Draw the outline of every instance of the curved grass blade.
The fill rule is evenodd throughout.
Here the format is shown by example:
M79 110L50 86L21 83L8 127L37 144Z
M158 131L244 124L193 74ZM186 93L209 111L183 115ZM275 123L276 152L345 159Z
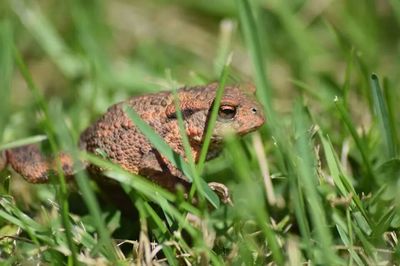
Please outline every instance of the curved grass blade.
M380 128L381 134L384 139L385 144L387 152L387 159L391 159L397 156L397 149L396 144L395 137L392 133L392 128L395 127L391 125L391 121L389 118L387 107L382 92L379 82L379 78L376 74L372 74L370 78L371 87L371 91L376 117L378 121Z
M29 88L33 94L39 108L43 111L45 118L45 127L51 148L53 153L56 154L58 150L57 144L55 140L54 134L54 130L53 126L50 121L49 111L47 105L35 84L34 83L31 75L20 54L18 50L14 46L14 55L16 63ZM68 245L71 251L71 256L69 256L69 261L74 265L78 265L77 258L77 248L72 239L71 224L68 217L69 213L69 208L67 198L67 190L65 178L61 169L61 166L58 161L57 165L59 170L58 179L60 185L59 188L59 193L57 193L58 198L61 208L61 213L63 224L65 228L65 233L67 240Z
M276 235L270 224L271 218L267 207L266 200L263 198L262 189L258 190L254 186L254 182L251 177L250 173L252 172L249 164L237 139L233 136L227 136L226 142L228 151L232 158L232 162L239 162L233 164L233 168L236 174L240 179L241 183L241 191L246 194L246 210L238 211L240 215L246 216L246 212L250 213L254 218L266 239L269 249L271 250L274 261L277 265L283 265L283 255L281 252Z
M341 117L351 134L360 153L366 169L367 173L367 174L371 180L375 180L373 178L374 176L371 164L367 155L367 153L366 149L353 125L354 125L347 111L343 105L343 102L338 100L339 99L335 99L335 103Z
M197 169L200 175L203 171L209 146L211 141L212 133L216 122L218 111L223 94L225 84L227 80L229 73L229 67L231 60L231 54L227 59L227 60L224 66L220 75L220 80L211 112L211 114L207 126L207 130L204 138L203 143L198 162Z
M14 148L31 144L41 142L47 139L47 136L45 135L35 135L37 136L33 136L15 141L7 143L0 145L0 151Z
M295 124L299 137L296 144L296 148L298 155L298 177L305 195L307 195L307 203L313 226L314 226L319 246L324 255L320 258L324 265L338 265L338 259L336 255L332 250L332 244L333 244L331 236L326 218L326 214L321 203L321 198L316 188L317 180L315 169L313 167L315 164L314 159L311 155L312 154L307 128L308 130L306 116L299 102L295 107L294 113L295 117Z
M139 129L148 139L155 148L162 154L176 167L181 170L187 178L191 181L193 181L193 174L191 168L188 164L180 155L173 151L171 147L145 122L141 119L139 115L131 108L125 104L124 111L132 121ZM205 190L203 191L210 190L205 195L208 200L214 207L218 208L219 204L218 196L214 193L202 179L199 179L202 184L199 185Z

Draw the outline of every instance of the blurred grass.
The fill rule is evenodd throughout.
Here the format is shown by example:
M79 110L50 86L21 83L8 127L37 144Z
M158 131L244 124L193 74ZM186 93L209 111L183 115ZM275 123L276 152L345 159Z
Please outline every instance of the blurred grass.
M96 197L102 193L84 174L77 177L77 186L64 184L62 176L56 184L40 185L27 184L10 171L1 171L0 224L0 261L6 263L20 262L29 259L39 264L53 262L61 264L133 263L204 264L258 264L295 265L307 263L326 265L396 265L400 261L398 239L400 223L399 193L400 161L398 157L398 133L399 119L396 105L399 98L400 44L400 6L397 1L345 0L250 1L246 0L205 2L188 0L114 1L39 1L7 0L0 3L0 145L2 149L39 141L46 133L53 151L66 150L110 170L109 177L122 184L139 213L139 223L121 215L116 208ZM257 94L265 109L267 124L260 131L262 150L266 155L273 189L281 204L270 204L267 199L267 183L260 168L257 154L248 139L228 138L223 156L203 165L203 158L196 170L192 162L180 162L189 178L194 170L201 180L224 182L232 192L233 206L214 204L216 208L190 204L178 193L174 195L138 177L132 176L102 159L79 153L75 146L80 132L113 103L138 94L171 88L171 79L164 76L167 68L181 86L218 81L224 83L224 65L230 52L232 56L227 83L251 81L257 85ZM162 142L151 133L145 133L158 146ZM187 213L196 215L195 223L187 222ZM22 56L15 62L14 51ZM168 146L163 153L171 153Z

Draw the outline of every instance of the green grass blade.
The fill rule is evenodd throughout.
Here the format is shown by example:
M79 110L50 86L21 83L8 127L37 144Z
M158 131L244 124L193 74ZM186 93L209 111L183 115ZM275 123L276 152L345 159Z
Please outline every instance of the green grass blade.
M263 105L267 121L266 126L271 132L276 141L278 149L274 150L278 160L278 163L285 168L292 163L288 159L290 151L290 147L288 146L289 140L287 135L281 125L272 104L272 91L266 76L266 70L265 59L262 47L263 47L260 36L258 35L259 31L259 25L257 24L252 12L251 3L247 0L236 0L236 4L239 15L239 20L246 45L250 55L254 71L254 76L258 97Z
M141 193L151 200L159 204L160 199L175 202L177 202L177 196L169 191L157 185L152 182L147 178L134 175L124 170L119 166L91 154L82 152L84 153L80 153L80 158L88 161L93 164L108 170L105 172L106 176L111 178L121 183L133 188L137 191ZM183 209L196 215L201 215L197 208L185 201L179 204Z
M295 209L294 212L299 226L299 230L302 237L302 241L304 242L305 248L304 248L306 253L309 258L313 258L313 252L312 237L311 232L310 225L307 214L305 204L304 194L299 184L299 180L296 180L296 174L292 172L288 175L290 179L290 199L293 203Z
M366 147L365 146L361 140L355 128L354 129L354 124L351 119L350 116L347 111L343 105L343 102L339 100L335 100L336 107L340 114L343 121L347 127L350 132L361 155L367 174L370 178L372 181L374 176L371 164L367 155Z
M399 138L397 122L397 98L396 91L393 86L391 82L386 78L384 78L383 82L383 86L384 96L388 113L389 123L391 132L396 150L396 156L398 156Z
M139 116L131 107L125 106L124 110L128 116L132 121L162 155L164 155L173 165L179 169L181 169L185 176L191 181L193 181L193 174L191 168L185 160L179 154L175 153L169 145L156 133L154 131L147 123L142 120ZM218 197L212 190L208 188L209 190L205 195L206 197L213 206L217 208L219 205L219 201ZM199 185L205 190L207 190L205 182L204 181Z
M100 237L98 245L100 247L105 247L106 252L106 256L110 258L110 260L116 262L117 260L117 255L111 239L110 234L107 229L104 223L99 205L92 190L87 176L81 172L75 175L75 179L77 183L83 198L95 223L94 223Z
M197 168L199 173L201 174L203 170L211 140L213 130L217 119L218 111L220 104L224 91L224 87L228 77L229 73L229 66L231 59L228 58L224 66L220 75L219 83L212 109L210 117L208 121L207 130L205 135L198 162Z
M297 162L299 177L301 185L307 198L308 208L318 241L318 245L320 248L323 255L320 259L322 259L322 264L329 265L337 265L337 258L335 252L332 251L332 239L330 234L325 212L321 202L321 198L316 188L317 180L315 169L313 169L313 165L315 165L314 158L310 155L313 154L310 144L306 116L300 104L296 104L294 112L295 116L295 122L297 133L299 136L296 147L298 154L298 162Z
M380 87L379 80L378 76L376 74L372 74L370 79L371 85L371 91L376 117L378 121L380 128L381 134L384 139L385 146L387 151L387 159L393 158L397 156L397 150L395 138L392 134L392 129L394 126L390 124L390 121L386 104Z
M326 160L328 165L329 170L333 179L335 185L338 189L340 193L343 197L348 197L351 192L352 198L352 207L357 207L354 210L358 209L362 214L368 223L370 227L374 227L367 211L364 207L360 198L357 194L356 190L347 176L344 174L336 154L334 150L331 142L329 138L322 135L322 133L318 133L323 146Z
M250 55L252 61L255 74L255 81L257 88L257 94L259 95L269 119L272 128L275 124L275 117L272 106L271 101L271 94L270 87L265 76L266 72L264 60L264 56L261 47L262 47L260 39L258 35L258 27L252 12L251 6L249 0L236 0L237 9L239 13L239 17L240 25L241 26L246 44L247 44Z
M257 189L255 182L251 178L251 168L246 159L237 139L232 136L227 136L227 148L229 153L232 157L233 166L236 174L240 179L240 192L246 195L246 201L245 205L236 205L236 208L246 208L246 210L239 210L237 214L245 216L248 213L253 216L264 235L268 244L268 248L271 250L274 261L277 265L284 265L284 258L277 240L278 237L272 229L269 221L271 220L266 202L267 201L261 191ZM239 198L238 204L241 202Z
M47 106L37 87L36 87L34 83L31 75L20 54L18 50L14 49L14 55L16 63L29 88L34 96L39 108L43 111L46 119L45 121L46 131L53 153L57 155L58 148L54 136L54 130L52 125L49 119L50 118ZM67 200L67 189L64 175L59 162L58 163L58 180L60 185L59 188L59 193L57 193L58 198L61 208L61 212L63 224L65 228L65 233L67 240L68 245L71 251L71 255L69 259L74 265L78 265L77 258L77 249L74 243L72 238L71 225L69 219L69 208Z
M174 99L174 103L177 116L178 123L180 135L183 145L186 157L190 168L193 175L193 185L191 188L189 195L189 199L192 198L196 189L198 190L199 200L200 205L203 205L204 201L204 194L205 192L202 187L199 172L196 168L195 162L189 140L186 130L182 112L180 108L180 103L179 96L177 91L177 87L174 83L172 79L170 71L167 72L167 77L171 86Z
M354 251L351 228L352 224L351 223L346 225L341 219L342 219L340 215L336 211L333 215L334 220L336 224L336 228L343 243L348 249L350 256L349 260L353 260L358 264L356 265L364 265L363 261L362 260L358 254ZM350 261L349 264L350 265L353 263Z
M198 233L179 211L167 201L175 201L176 198L174 194L158 186L145 178L133 175L123 169L119 166L90 154L82 153L81 157L98 166L108 170L105 175L119 182L127 185L133 188L161 206L163 210L175 218L180 224L184 228L194 237L199 237ZM184 201L180 206L185 210L190 212L196 215L200 215L200 212L190 204Z
M10 149L22 146L36 143L41 142L47 139L47 136L45 135L35 135L37 136L33 136L15 141L7 143L0 145L0 151L3 150Z
M109 233L105 224L104 218L102 216L101 210L89 181L87 174L83 171L78 171L84 168L78 159L79 151L75 144L77 141L71 137L70 132L63 119L58 119L63 116L62 110L60 104L56 107L52 105L53 108L50 113L50 117L53 122L55 133L63 150L68 150L74 161L74 166L77 171L75 175L75 180L78 186L84 201L93 219L94 226L98 232L99 238L97 245L102 251L103 254L113 262L117 262L117 254ZM92 254L96 255L98 253L96 247L91 249Z
M11 82L13 70L13 38L12 25L10 21L6 19L0 21L0 74L0 97L1 101L0 106L0 142L1 142L3 135L4 130L8 121L9 115L9 108L10 102L9 98L11 89Z
M205 182L200 176L199 172L196 167L190 144L188 137L186 133L184 122L182 113L180 109L180 105L178 95L176 89L173 90L176 111L177 109L177 115L180 133L183 142L185 153L188 159L191 170L193 174L193 184L195 185L191 190L190 196L192 197L194 192L194 188L198 189L199 193L199 202L201 206L203 203L204 197L210 200L215 203L214 207L219 208L219 198L214 196L216 195Z
M145 122L141 119L139 115L129 106L125 105L124 107L124 111L132 121L149 140L157 149L160 153L164 155L174 166L180 168L183 172L186 177L191 181L193 181L193 175L190 167L186 161L179 155L173 151L169 145Z

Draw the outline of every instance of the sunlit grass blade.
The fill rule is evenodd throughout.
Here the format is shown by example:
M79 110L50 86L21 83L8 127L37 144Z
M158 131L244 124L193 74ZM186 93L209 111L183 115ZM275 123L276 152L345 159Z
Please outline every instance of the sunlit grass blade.
M341 181L340 176L342 174L343 174L341 167L340 169L340 164L338 164L337 157L335 153L331 143L328 137L323 136L321 132L319 130L318 134L323 146L324 150L325 157L327 162L328 168L333 179L335 185L343 196L347 196L350 191L347 190Z
M388 231L389 228L391 223L395 217L397 211L395 207L396 206L392 206L387 209L387 210L382 216L380 220L376 223L376 225L373 229L373 231L371 235L371 239L378 239L378 241L382 241L381 238L381 237L384 233L384 232Z
M98 254L98 248L101 250L105 250L104 255L112 261L116 261L117 257L116 251L108 231L105 224L104 219L101 214L101 210L89 181L89 178L84 171L79 171L83 168L82 162L80 162L78 158L79 152L76 146L76 141L69 135L70 131L63 120L58 118L63 117L61 106L54 104L48 107L52 107L51 112L49 113L51 121L53 121L54 130L55 135L59 141L60 145L64 150L68 150L74 161L74 166L76 169L75 180L77 184L91 216L93 217L94 225L99 235L99 241L96 242L97 246L91 248L92 254Z
M158 241L162 244L167 241L171 236L171 235L167 233L169 232L167 228L161 219L147 201L142 204L144 208L147 212L150 217L156 225L154 229L153 228L153 232L157 240ZM177 265L176 259L175 258L176 254L176 250L170 246L166 245L163 245L163 252L165 255L168 261L169 265Z
M169 145L156 133L154 131L147 123L142 120L139 115L131 108L125 105L124 110L128 116L133 122L148 139L156 149L170 161L173 165L179 169L181 169L185 176L191 181L193 181L193 174L189 165L179 154L175 153ZM200 185L205 191L208 190L205 194L206 197L213 206L218 207L219 205L219 200L217 195L209 188L207 189L208 185L203 181L199 179L201 183Z
M49 234L49 228L44 225L37 222L31 218L26 214L20 211L11 200L11 198L7 197L2 197L0 200L0 218L11 223L16 225L26 232L32 240L32 244L36 245L39 250L41 246L46 245L51 248L57 247L58 243L57 244L57 240L63 237L59 235L56 236ZM72 233L75 238L80 238L80 243L91 250L93 250L98 244L98 239L93 238L90 234L86 232L81 228L75 224L72 228ZM60 223L57 221L52 221L49 226L51 226L51 230L55 231L64 230L60 227ZM103 250L101 255L107 256L107 252Z
M357 264L358 265L364 265L363 261L362 260L359 255L355 252L353 245L353 241L352 237L353 237L351 229L352 224L350 222L350 225L346 224L342 219L341 215L339 213L335 212L333 215L333 220L335 221L336 227L336 228L343 243L348 249L348 251L350 255L350 260L354 260ZM350 261L349 266L352 262Z
M397 148L395 138L392 134L392 128L394 128L394 125L390 125L390 121L387 108L379 82L379 78L376 74L372 74L370 79L371 85L371 92L374 106L375 114L379 124L381 134L384 140L385 145L387 152L387 159L393 158L397 156Z
M15 141L7 143L0 145L0 151L3 150L10 149L26 145L37 143L47 139L47 136L45 135L35 135L37 136L33 136Z
M222 21L221 20L220 26L219 43L216 57L215 58L214 63L215 75L220 77L226 64L227 58L230 57L232 43L232 39L235 32L235 30L237 26L234 20L226 19Z
M317 179L315 169L313 169L313 165L315 165L314 159L311 155L312 151L309 138L306 116L300 104L297 104L294 111L295 125L299 136L296 145L298 162L297 163L299 179L305 195L307 195L307 203L313 226L315 229L319 247L320 247L323 256L317 260L321 260L322 264L331 265L337 264L337 259L335 252L333 252L331 248L332 244L332 238L330 234L325 212L323 207L321 198L316 188L317 184Z
M309 258L313 258L313 252L312 237L310 225L307 214L305 203L305 197L303 192L299 184L299 180L296 180L296 174L292 172L288 175L290 179L290 199L293 203L294 207L294 211L297 221L302 239L301 239L304 244L304 249L308 257Z
M274 260L277 265L283 265L284 259L277 238L278 237L272 229L270 223L270 217L266 201L261 191L255 188L256 184L251 177L251 169L246 158L245 158L242 150L240 147L237 139L231 136L227 138L227 148L232 158L233 162L241 162L239 163L232 163L236 174L240 178L241 186L241 192L246 195L246 205L241 204L236 206L237 209L239 205L247 210L239 211L238 214L245 216L249 213L253 216L264 235L268 243L268 246L272 253Z
M396 148L396 156L398 156L399 138L397 120L397 96L395 88L393 86L392 82L390 82L388 78L384 78L383 81L383 91L388 114L389 123L392 137L393 137L393 141Z
M367 211L364 207L361 200L357 194L356 190L349 179L345 174L342 169L336 154L334 150L331 142L329 138L324 136L319 131L319 136L321 140L324 150L325 157L328 165L329 170L333 179L335 185L338 189L340 193L344 197L348 197L351 193L352 202L352 206L358 209L362 214L368 223L371 228L373 225Z
M85 153L81 153L80 157L94 164L107 170L105 174L111 178L119 182L127 185L142 193L144 195L153 201L159 203L160 198L161 199L173 202L177 200L176 195L155 184L146 178L130 174L124 170L121 169L121 167L91 154ZM180 206L187 211L192 213L196 215L201 215L197 208L193 207L194 206L187 202L182 202Z
M16 49L14 52L17 64L29 87L37 102L38 106L43 112L45 116L45 128L50 144L53 153L56 154L59 150L55 135L57 130L51 120L51 116L47 104L34 83L29 71L23 61L18 51ZM76 246L73 241L72 230L71 224L69 220L69 208L67 198L68 193L65 179L60 162L57 163L58 171L58 178L59 190L57 195L61 209L61 215L63 224L65 228L65 233L68 245L71 251L70 261L75 265L77 264L77 255ZM97 220L96 226L97 225L101 236L101 240L108 250L107 254L111 261L116 262L117 259L115 251L111 244L111 240L110 240L100 217L99 208L96 209L95 201L87 183L86 179L80 178L78 174L77 182L81 185L84 192L84 197L89 208L96 214Z
M147 179L136 176L129 173L124 170L119 166L109 162L90 154L82 153L81 157L107 170L105 175L121 183L128 185L144 195L152 201L160 205L162 209L175 218L180 224L184 228L194 237L198 238L198 234L196 231L176 208L169 203L169 201L175 201L176 196L170 192L156 185ZM190 204L186 202L182 202L180 207L196 215L200 215L200 212Z
M254 77L257 90L257 94L263 106L267 120L266 126L271 132L277 143L277 147L274 151L280 165L285 167L291 162L288 162L288 155L290 148L288 145L289 141L280 123L272 104L273 95L271 87L266 76L267 72L266 71L265 56L262 49L262 41L258 33L260 32L259 28L252 11L252 7L249 0L236 0L236 4L239 16L240 27L243 34L246 45L250 55L254 71Z
M15 47L13 53L17 65L19 70L24 78L37 103L39 109L43 111L45 118L45 127L52 151L55 154L57 154L58 150L57 144L54 135L54 129L50 119L48 108L46 103L40 92L33 81L32 77L19 52ZM59 162L57 164L58 170L59 192L57 195L61 209L61 213L63 224L65 228L65 233L67 240L68 245L71 251L71 256L69 256L69 261L75 265L77 264L77 250L76 246L73 241L72 237L71 226L68 216L69 212L69 208L67 200L67 189L64 175Z
M197 167L199 174L201 174L203 170L207 155L214 127L217 119L218 111L222 97L224 92L224 88L229 72L229 65L231 60L231 56L229 56L226 61L220 75L219 83L210 116L209 116L206 133L203 139L203 143L200 154Z
M189 195L189 199L193 198L196 188L199 192L199 202L202 206L204 202L204 193L209 193L204 191L201 182L199 172L196 168L195 161L190 144L189 138L186 131L183 115L180 107L181 105L179 97L177 90L178 90L177 86L174 83L170 71L167 71L167 77L169 82L172 87L172 93L174 97L174 103L178 122L180 137L181 137L185 153L191 172L193 175L193 186L191 188Z
M341 117L344 123L347 127L350 133L353 138L358 149L361 155L366 172L371 181L374 181L373 176L374 178L372 167L367 154L366 148L359 136L349 115L346 109L343 105L343 102L337 99L335 99L335 103Z
M12 24L9 20L5 19L0 21L0 74L0 97L1 101L0 108L0 142L1 142L3 135L4 130L9 118L9 111L10 99L9 99L11 88L11 82L13 70L13 40Z
M272 128L275 126L275 117L272 106L271 101L271 89L267 81L265 65L264 60L265 56L262 52L260 39L258 35L258 28L254 16L253 17L251 6L248 0L236 0L236 3L239 14L240 24L242 31L244 35L244 39L247 45L253 65L255 75L254 75L257 88L257 94L259 95L268 116Z

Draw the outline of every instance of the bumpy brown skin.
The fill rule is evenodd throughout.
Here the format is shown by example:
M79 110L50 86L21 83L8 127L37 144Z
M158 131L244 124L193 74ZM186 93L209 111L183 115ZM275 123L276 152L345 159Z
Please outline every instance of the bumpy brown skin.
M178 183L187 187L191 185L180 171L176 168L157 151L152 146L147 139L132 122L123 111L125 105L134 109L172 148L176 152L184 156L184 149L180 135L173 94L169 92L161 92L131 98L110 107L107 112L81 134L79 146L82 149L95 154L102 155L106 154L111 161L118 164L129 172L147 177L165 188L173 190ZM250 86L242 88L235 86L227 86L224 91L219 115L214 129L207 159L215 157L221 149L221 140L226 131L231 131L243 135L260 127L265 121L261 106L254 97L254 87ZM184 117L185 126L195 160L199 159L202 142L208 122L209 116L216 92L217 84L178 89L180 108ZM53 160L42 155L38 147L34 145L27 145L15 149L7 150L2 161L7 161L14 170L26 178L29 182L38 183L48 182L49 174L57 169ZM69 177L75 174L72 159L67 154L60 154L59 156L64 174ZM101 174L101 170L89 164L88 171L97 177ZM223 112L227 110L228 114Z

